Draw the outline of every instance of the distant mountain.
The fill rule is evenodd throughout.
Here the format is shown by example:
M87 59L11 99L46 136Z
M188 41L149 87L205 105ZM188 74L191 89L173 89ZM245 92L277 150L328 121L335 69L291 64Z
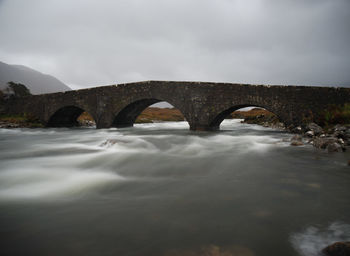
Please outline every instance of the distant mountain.
M0 90L7 86L7 82L12 81L17 83L21 83L28 87L28 88L32 94L38 94L51 93L53 92L68 91L72 89L63 83L56 78L52 76L44 74L32 69L25 66L19 65L11 65L1 62L0 63Z

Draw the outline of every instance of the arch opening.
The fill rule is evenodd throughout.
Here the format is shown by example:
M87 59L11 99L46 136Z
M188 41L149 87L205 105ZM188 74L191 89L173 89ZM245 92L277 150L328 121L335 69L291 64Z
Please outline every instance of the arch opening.
M274 113L263 107L254 105L242 105L238 106L234 106L222 112L216 116L210 124L211 129L216 130L220 129L220 124L226 119L243 119L241 123L253 124L264 125L262 126L280 127L282 128L284 126L279 117Z
M48 127L82 127L95 126L96 124L94 119L89 113L85 111L81 108L74 106L68 106L61 108L54 113L50 118L47 124Z
M185 121L184 115L176 108L168 102L156 99L143 99L130 104L120 111L114 119L111 127L116 127L120 128L133 126L136 123L149 123L165 121Z

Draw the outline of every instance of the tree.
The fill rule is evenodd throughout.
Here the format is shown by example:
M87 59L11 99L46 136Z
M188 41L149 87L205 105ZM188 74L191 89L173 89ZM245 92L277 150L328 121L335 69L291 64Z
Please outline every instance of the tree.
M21 97L31 95L30 90L24 85L25 84L17 83L10 81L9 83L8 81L8 86L13 93L15 97Z

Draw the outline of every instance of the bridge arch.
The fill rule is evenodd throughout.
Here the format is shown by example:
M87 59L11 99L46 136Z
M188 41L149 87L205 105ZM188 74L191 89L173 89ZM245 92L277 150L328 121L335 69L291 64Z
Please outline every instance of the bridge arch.
M265 109L270 112L276 115L278 119L282 122L283 122L283 116L279 114L276 110L268 106L264 106L256 104L242 104L240 105L235 105L225 109L221 111L216 113L212 118L209 123L209 130L218 130L220 129L220 125L224 119L228 116L233 112L240 109L248 107L253 107Z
M120 128L133 126L138 116L148 107L156 103L161 102L165 102L171 104L172 106L180 111L187 121L186 114L181 108L177 107L177 104L167 100L158 99L154 98L145 98L143 99L139 99L132 102L128 104L123 106L119 111L117 111L113 118L112 125L110 126Z
M49 127L69 127L80 126L79 121L78 123L78 118L83 112L87 112L96 120L91 113L82 108L82 107L74 105L70 105L62 107L61 107L57 109L50 115L46 126Z

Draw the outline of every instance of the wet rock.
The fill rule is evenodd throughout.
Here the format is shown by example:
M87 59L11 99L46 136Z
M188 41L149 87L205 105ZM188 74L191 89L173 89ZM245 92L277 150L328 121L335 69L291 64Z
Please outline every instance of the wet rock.
M327 149L327 150L329 153L334 152L343 152L343 149L341 145L336 142L328 144Z
M304 145L304 143L300 141L292 141L290 145L295 146L300 146Z
M341 138L343 138L346 145L350 146L350 127L348 127L346 131L343 132L343 137Z
M315 134L314 135L314 131L310 131L312 130L308 131L305 133L305 136L312 138Z
M333 244L328 246L322 250L323 255L328 256L350 256L350 242L337 242Z
M296 146L301 146L305 144L302 142L302 136L298 134L294 135L291 139L291 144L289 145Z
M108 139L101 144L99 145L102 147L109 147L118 143L118 140L114 139Z
M343 125L338 124L334 126L333 130L334 132L339 131L345 132L347 129L347 127Z
M344 136L349 139L350 139L350 128L349 128L345 131L344 132Z
M292 133L294 133L301 134L303 131L301 126L299 126L295 127L289 128Z
M343 139L341 138L339 138L338 141L339 144L344 145L345 143Z
M334 137L341 138L345 138L345 135L343 131L335 131L333 134Z
M343 139L334 137L335 136L319 136L321 137L316 137L312 138L309 142L311 144L315 147L321 149L325 149L329 152L342 152L346 150L346 144Z
M294 135L291 139L292 143L294 141L302 141L302 136L298 134Z
M338 138L343 140L345 145L350 145L350 127L349 125L343 126L345 125L336 125L332 130L333 136L337 137Z
M321 127L315 123L309 123L308 125L307 123L306 130L308 131L312 131L316 136L322 134L323 132L323 131L322 127Z
M313 141L313 143L312 143L316 148L325 149L326 149L328 145L334 143L338 143L338 142L337 138L331 137L316 137Z

